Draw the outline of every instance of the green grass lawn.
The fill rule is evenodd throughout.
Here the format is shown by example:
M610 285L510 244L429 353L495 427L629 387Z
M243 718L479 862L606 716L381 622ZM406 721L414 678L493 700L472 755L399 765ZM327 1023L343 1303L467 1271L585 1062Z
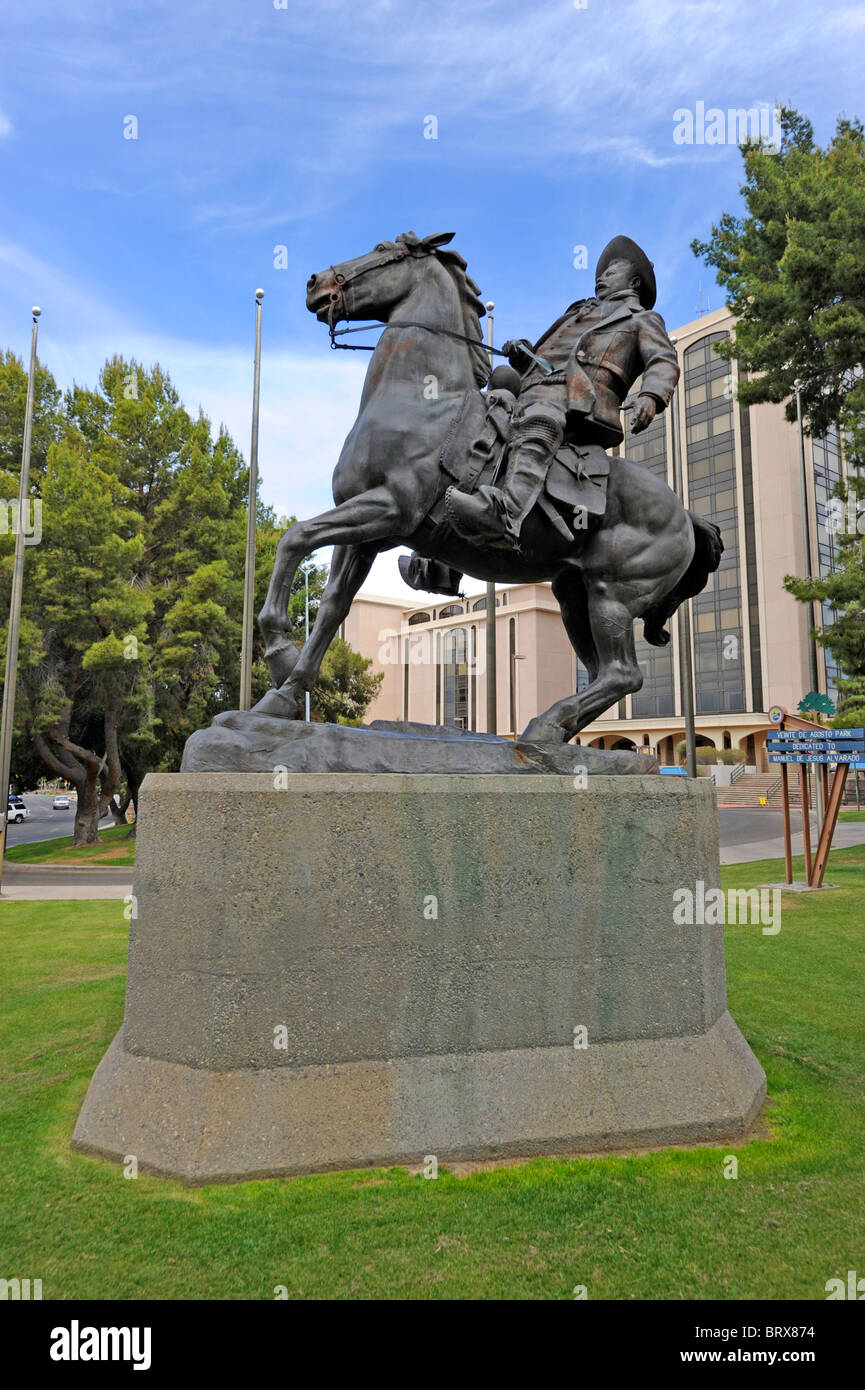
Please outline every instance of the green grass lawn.
M463 1178L442 1171L435 1182L394 1169L195 1189L151 1177L125 1180L119 1167L70 1152L69 1139L89 1079L122 1016L127 926L120 902L9 903L0 907L2 1130L0 1141L0 1276L42 1278L44 1298L270 1299L282 1284L292 1298L569 1299L576 1284L586 1284L590 1299L824 1299L826 1279L865 1269L865 1060L865 846L833 853L828 876L838 890L784 897L782 931L772 938L748 926L727 929L730 1008L769 1074L768 1137L732 1146L484 1167ZM770 861L726 868L725 886L746 887L783 878L782 864ZM723 1177L723 1157L738 1154L739 1179Z
M856 810L842 810L839 814L839 821L856 822L865 821L865 809Z
M122 866L133 865L135 841L127 838L130 826L114 826L101 830L98 844L72 848L73 836L62 836L16 846L7 850L6 859L17 863L60 864L76 864Z

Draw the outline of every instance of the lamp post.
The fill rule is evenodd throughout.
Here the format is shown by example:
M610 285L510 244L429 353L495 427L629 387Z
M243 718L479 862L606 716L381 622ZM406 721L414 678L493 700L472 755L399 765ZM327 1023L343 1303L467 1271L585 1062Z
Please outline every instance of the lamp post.
M798 379L794 384L795 390L800 469L800 483L802 514L802 533L806 578L811 574L811 546L808 507L807 469L800 383ZM810 687L811 691L818 691L818 665L815 639L811 635L811 630L816 628L816 614L813 599L808 604L806 611L809 617L808 655Z
M26 401L17 519L7 643L0 738L0 783L4 789L2 796L2 823L0 827L0 888L1 892L8 823L7 814L11 760L11 745L13 732L24 571L25 525L25 509L29 503L29 482L34 404L38 322L41 310L37 305L32 308L31 346Z
M696 740L694 718L694 685L691 641L690 600L685 600L679 606L677 615L681 706L685 730L687 772L690 777L697 777L696 756ZM684 487L679 410L679 393L677 384L672 396L672 433L674 490L684 506ZM670 341L674 346L678 340L671 336Z
M487 603L486 608L486 724L488 733L497 734L497 695L496 686L497 664L496 629L496 586L494 581L488 581L486 588ZM487 342L491 367L493 358L492 350L493 342L493 313L495 306L494 301L487 301L485 307L487 311Z
M516 662L526 658L522 655L512 651L511 656L511 686L513 711L512 709L513 719L512 739L515 743L517 739L518 713L517 699L518 695L517 682L517 671Z
M811 574L811 546L804 427L800 380L795 380L794 385L795 392L800 469L800 485L802 516L802 536L806 577ZM819 690L819 682L816 641L811 634L817 625L814 600L809 600L806 610L808 625L808 655L810 690L815 692ZM823 777L815 770L814 782L815 788L815 807L819 825L823 824L824 808L824 790Z
M251 693L255 559L258 464L261 322L263 289L257 289L255 293L256 309L252 422L250 454L248 514L245 564L242 639L239 710L249 710L251 703Z
M309 625L309 559L304 563L305 597L305 644L308 644L310 632ZM310 690L305 690L305 721L310 723Z

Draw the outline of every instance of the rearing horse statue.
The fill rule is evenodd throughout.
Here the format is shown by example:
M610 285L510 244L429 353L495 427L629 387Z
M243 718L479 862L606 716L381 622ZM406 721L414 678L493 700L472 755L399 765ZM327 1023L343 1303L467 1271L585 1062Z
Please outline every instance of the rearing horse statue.
M447 246L452 233L421 238L408 232L362 255L309 277L306 306L322 323L380 320L385 326L370 360L356 421L346 439L333 476L334 508L294 525L281 538L266 601L259 616L273 687L255 707L258 712L290 719L301 717L303 693L313 687L324 655L378 553L401 545L477 578L502 583L551 581L569 639L591 678L586 689L558 701L530 722L520 738L534 742L566 742L622 697L641 688L642 677L635 653L634 621L642 618L646 640L660 646L670 641L664 625L682 601L700 591L719 564L722 547L717 527L685 509L668 485L640 463L623 458L610 459L605 513L568 540L544 506L536 506L522 526L519 549L473 543L460 537L449 524L443 498L460 471L460 450L467 473L472 423L484 420L482 388L490 373L479 321L485 310L462 257ZM334 546L329 578L309 640L300 652L287 636L287 608L293 577L305 557L323 546ZM474 484L492 481L492 465L470 481Z

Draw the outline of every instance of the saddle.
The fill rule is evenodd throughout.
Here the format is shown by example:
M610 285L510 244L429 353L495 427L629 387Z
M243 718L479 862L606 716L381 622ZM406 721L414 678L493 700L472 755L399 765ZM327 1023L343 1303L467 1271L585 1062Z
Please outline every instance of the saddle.
M498 484L506 475L513 434L513 416L517 399L508 391L494 391L487 398L472 388L466 395L442 447L439 463L462 491L473 492L480 484ZM578 444L566 439L557 452L546 477L545 488L537 504L545 511L564 508L569 518L599 519L604 516L611 460L599 444Z

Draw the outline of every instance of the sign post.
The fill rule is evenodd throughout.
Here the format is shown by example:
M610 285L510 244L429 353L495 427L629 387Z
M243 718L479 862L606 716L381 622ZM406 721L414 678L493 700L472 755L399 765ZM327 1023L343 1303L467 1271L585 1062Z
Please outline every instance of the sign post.
M787 768L789 764L799 765L803 800L803 832L807 881L810 887L821 888L850 766L861 762L865 753L865 728L823 729L786 729L782 718L779 728L768 737L769 762L780 763L785 823L785 857L788 884L792 882L792 869L787 782ZM817 848L812 863L807 805L808 798L807 769L813 765L823 787L825 811L819 833ZM828 776L830 767L835 768L830 790Z
M811 848L810 805L810 788L807 765L801 763L800 770L801 803L803 830L803 839L806 880L810 882L812 867Z

